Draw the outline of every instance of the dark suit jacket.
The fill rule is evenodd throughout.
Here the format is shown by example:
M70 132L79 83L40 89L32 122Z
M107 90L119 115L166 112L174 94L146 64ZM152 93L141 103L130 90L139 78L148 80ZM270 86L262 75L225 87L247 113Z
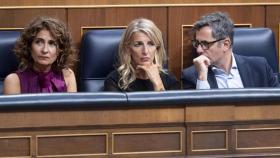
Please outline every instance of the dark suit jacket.
M280 86L277 78L272 69L264 57L250 57L234 54L239 73L243 84L244 88L263 87L278 87ZM198 76L194 66L191 66L191 67L184 69L182 73L183 87L185 89L196 89L196 84ZM214 88L218 88L217 82L214 73L210 67L209 66L208 73L208 80L211 89Z

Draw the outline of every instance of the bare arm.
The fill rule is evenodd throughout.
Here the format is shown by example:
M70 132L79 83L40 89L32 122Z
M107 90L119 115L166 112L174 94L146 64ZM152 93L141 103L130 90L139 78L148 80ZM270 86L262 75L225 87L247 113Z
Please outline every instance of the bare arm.
M10 74L5 78L4 83L3 93L7 95L10 94L19 94L21 93L20 82L18 75L15 73L11 73L13 74Z
M63 74L66 84L67 88L67 92L77 92L77 86L76 82L75 73L70 69L63 69Z

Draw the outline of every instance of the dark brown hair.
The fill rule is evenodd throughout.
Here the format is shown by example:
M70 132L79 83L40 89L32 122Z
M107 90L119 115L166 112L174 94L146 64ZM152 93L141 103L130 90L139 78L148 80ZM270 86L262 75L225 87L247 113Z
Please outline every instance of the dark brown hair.
M74 64L77 60L77 54L75 50L73 49L72 44L72 40L71 36L64 23L54 18L48 17L38 17L31 21L26 28L24 28L21 34L21 35L17 41L15 46L14 51L19 61L19 70L24 70L32 66L34 62L32 57L31 54L31 46L33 41L39 32L44 29L48 30L56 42L57 44L57 50L59 54L56 60L53 64L52 66L53 70L58 71L62 71L62 69L66 68L70 68L74 66Z

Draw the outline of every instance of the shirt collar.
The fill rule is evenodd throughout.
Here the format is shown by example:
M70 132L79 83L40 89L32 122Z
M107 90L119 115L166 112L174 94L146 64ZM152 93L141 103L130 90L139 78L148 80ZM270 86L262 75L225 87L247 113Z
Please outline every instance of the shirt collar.
M232 54L232 63L230 71L230 74L233 74L233 72L231 71L236 70L238 69L237 66L235 58L233 54L234 53L230 53ZM227 73L223 72L225 71L221 69L216 67L217 66L212 66L212 71L217 75L222 74L220 73L225 74Z
M232 52L232 65L231 69L237 69L237 66L235 58Z

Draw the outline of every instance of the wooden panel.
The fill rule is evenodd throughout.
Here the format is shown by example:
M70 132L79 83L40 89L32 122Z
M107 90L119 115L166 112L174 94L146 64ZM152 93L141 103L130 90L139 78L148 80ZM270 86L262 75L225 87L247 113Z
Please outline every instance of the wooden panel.
M186 140L187 144L187 155L219 155L217 154L222 155L234 153L232 146L233 142L232 141L232 134L231 130L232 130L230 125L224 122L222 124L214 125L210 123L215 123L210 121L211 122L200 124L202 123L192 123L187 125L187 136Z
M198 56L197 55L196 51L193 47L191 41L192 39L191 34L191 30L193 26L194 25L183 25L182 28L182 53L182 67L183 69L188 67L192 65L192 59L193 59Z
M113 154L117 154L148 153L161 153L182 152L182 146L183 140L182 131L157 131L159 132L153 131L155 132L133 132L113 133Z
M217 11L228 12L231 17L235 23L241 24L245 23L248 24L252 23L252 27L261 27L265 26L265 15L263 14L265 10L265 6L238 6L234 7L227 6L223 7L169 7L168 22L169 27L168 30L168 41L169 63L169 69L176 74L177 78L180 78L183 65L182 61L183 55L182 51L183 47L182 46L183 42L182 35L182 25L191 25L202 15L208 13ZM192 65L192 61L193 55L189 54L190 55L185 57L189 59L189 63L186 65Z
M22 28L26 26L31 20L32 19L38 16L49 16L57 18L67 23L66 18L66 9L3 9L1 10L0 8L0 21L2 21L0 24L0 28Z
M108 149L107 148L108 145L107 140L108 139L106 134L77 134L75 135L66 135L38 136L37 139L37 155L41 157L48 156L78 156L103 155L107 154Z
M30 137L18 136L14 136L16 137L0 137L0 157L24 157L31 156L31 142Z
M236 148L239 150L245 150L252 149L250 150L257 149L276 149L276 148L280 149L280 134L279 136L280 131L280 127L275 127L277 128L260 128L240 129L236 129Z
M199 106L194 106L186 107L186 111L185 109L186 115L186 122L209 122L226 121L230 121L234 120L235 116L234 115L234 105L220 106L210 106L206 108L205 109L205 104L204 106L197 105Z
M192 152L199 151L213 151L228 150L228 131L226 130L202 130L200 131L191 131L191 150Z
M242 121L249 120L279 120L280 118L279 112L280 110L280 106L277 105L272 103L271 104L267 103L266 105L259 105L249 106L254 104L247 104L247 106L236 106L234 114L235 116L235 120L244 120Z
M245 105L241 104L242 105L234 105L214 106L209 106L206 108L202 105L198 106L194 106L186 107L186 121L189 122L208 122L229 121L233 121L266 120L276 120L280 119L279 110L280 112L280 106L274 105L273 103L269 104L255 105L251 103L250 105L249 103Z
M81 33L80 31L82 26L127 26L128 23L132 20L136 18L142 17L150 19L154 21L155 23L163 33L164 34L164 38L166 39L167 27L167 9L163 7L164 8L113 8L91 9L69 9L68 19L69 21L69 25L72 31L75 42L78 45L80 41L81 37Z
M280 32L279 28L280 20L280 14L279 9L280 11L280 6L267 6L266 12L265 16L266 14L266 26L270 28L271 28L275 35L277 49L278 51L278 56L279 58L280 44Z
M122 0L107 1L93 0L80 1L74 0L57 0L53 1L39 0L1 0L0 2L0 6L32 6L49 5L53 6L54 5L61 5L65 6L72 5L118 5L130 4L132 5L141 4L155 4L159 5L168 4L185 4L183 5L190 4L194 4L192 3L200 4L211 3L209 4L216 3L267 3L276 3L280 1L276 0L230 0L232 1L224 0L214 0L216 1L208 0L199 1L197 0L171 0L173 1L167 0L159 0L161 1L155 0L142 0L140 1Z
M1 111L0 116L0 128L9 128L32 127L49 127L74 126L81 125L79 126L92 125L100 125L127 124L131 124L138 125L136 124L159 123L176 123L184 121L184 107L177 108L165 108L129 109L91 109L77 110L70 111L72 110L59 111L61 110L53 110L49 109L48 111L23 111L15 113L11 113L3 111Z

